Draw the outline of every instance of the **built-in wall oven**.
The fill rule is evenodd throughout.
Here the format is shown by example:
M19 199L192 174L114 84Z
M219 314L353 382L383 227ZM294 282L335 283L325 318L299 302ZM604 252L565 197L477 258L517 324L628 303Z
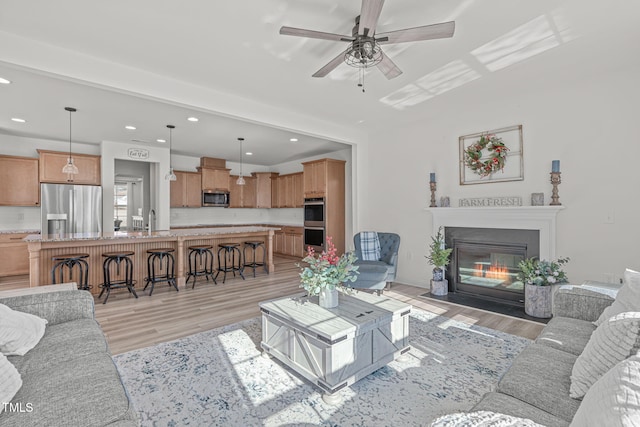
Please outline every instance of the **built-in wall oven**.
M325 244L325 220L326 216L325 207L325 202L324 198L309 198L304 200L304 244L305 248L310 246L317 251L323 251Z

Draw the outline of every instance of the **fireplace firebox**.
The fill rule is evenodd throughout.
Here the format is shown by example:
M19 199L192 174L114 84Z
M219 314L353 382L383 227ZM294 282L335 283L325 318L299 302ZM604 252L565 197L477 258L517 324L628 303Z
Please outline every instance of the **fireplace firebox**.
M519 271L518 266L519 262L527 257L539 256L539 230L478 228L456 227L445 227L445 246L453 249L451 262L447 274L451 292L467 294L519 305L524 303L524 287L517 277Z

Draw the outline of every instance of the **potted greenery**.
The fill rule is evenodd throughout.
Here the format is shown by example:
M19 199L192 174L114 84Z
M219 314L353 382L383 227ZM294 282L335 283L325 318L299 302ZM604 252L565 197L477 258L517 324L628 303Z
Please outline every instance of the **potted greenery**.
M432 241L430 248L430 252L428 256L425 256L433 267L433 282L444 282L444 269L449 263L452 250L445 247L444 237L442 233L442 227L440 227L435 237L431 237ZM446 294L446 286L443 293L435 293L439 295Z
M551 285L568 282L568 278L562 268L569 260L569 258L560 258L554 261L540 260L534 257L525 259L520 262L518 266L520 270L518 277L524 283L525 297L525 313L531 316L541 318L548 318L552 316L552 301L553 289Z

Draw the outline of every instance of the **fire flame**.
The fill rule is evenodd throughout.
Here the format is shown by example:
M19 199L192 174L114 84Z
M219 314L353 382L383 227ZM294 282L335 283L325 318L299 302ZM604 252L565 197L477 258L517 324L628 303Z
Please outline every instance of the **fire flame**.
M510 280L509 271L505 264L495 263L491 265L487 268L485 264L481 263L476 263L474 269L474 276L478 277L482 277L499 280L506 282Z

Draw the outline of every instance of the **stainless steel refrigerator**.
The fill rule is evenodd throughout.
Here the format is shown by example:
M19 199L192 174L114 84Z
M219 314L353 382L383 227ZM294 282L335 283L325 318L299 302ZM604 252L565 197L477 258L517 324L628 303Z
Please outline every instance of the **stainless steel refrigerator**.
M98 186L57 184L41 184L41 234L89 233L102 231L102 188Z

